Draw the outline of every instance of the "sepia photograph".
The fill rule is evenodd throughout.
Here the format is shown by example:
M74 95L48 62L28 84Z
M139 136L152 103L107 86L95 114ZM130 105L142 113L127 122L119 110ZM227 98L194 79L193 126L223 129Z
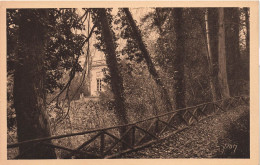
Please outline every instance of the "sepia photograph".
M251 108L250 90L251 86L250 61L252 57L250 48L251 18L251 8L247 6L236 7L181 7L172 5L164 7L159 6L151 7L72 7L24 8L18 7L6 8L6 92L6 146L6 160L77 159L188 159L239 159L248 160L252 157L250 139L252 135L250 122Z

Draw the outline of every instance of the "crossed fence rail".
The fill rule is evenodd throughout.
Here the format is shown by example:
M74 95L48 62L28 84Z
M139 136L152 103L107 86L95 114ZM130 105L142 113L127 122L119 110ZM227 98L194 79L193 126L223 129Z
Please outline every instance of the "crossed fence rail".
M25 144L31 144L27 150L17 155L12 159L21 159L28 152L38 145L44 145L48 147L63 150L70 152L63 158L72 158L76 157L81 158L114 158L126 153L146 147L161 140L165 139L172 135L184 130L188 128L192 125L219 112L224 112L231 107L233 108L242 103L249 105L249 96L238 96L213 102L209 102L181 109L176 110L129 124L110 127L106 128L84 131L85 132L74 133L63 135L49 137L30 140L7 145L7 149L16 148ZM69 137L77 136L90 134L88 139L76 148L73 149L47 142L47 141ZM123 127L127 129L119 138L117 134L118 130ZM98 141L99 145L93 145L95 141Z

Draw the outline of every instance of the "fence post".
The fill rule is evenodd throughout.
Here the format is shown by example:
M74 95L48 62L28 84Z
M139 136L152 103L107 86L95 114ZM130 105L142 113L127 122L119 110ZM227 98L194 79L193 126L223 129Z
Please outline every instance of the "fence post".
M132 128L132 131L131 144L133 148L135 144L135 129L136 129L134 125Z
M155 129L155 134L158 134L159 132L159 123L158 118L156 118Z
M103 130L100 136L100 153L103 158L104 156L104 150L105 140L104 133Z
M250 101L251 100L247 101L246 98L242 97L241 97L241 100L247 105L249 105Z
M212 104L213 108L214 114L216 113L216 107L214 103Z

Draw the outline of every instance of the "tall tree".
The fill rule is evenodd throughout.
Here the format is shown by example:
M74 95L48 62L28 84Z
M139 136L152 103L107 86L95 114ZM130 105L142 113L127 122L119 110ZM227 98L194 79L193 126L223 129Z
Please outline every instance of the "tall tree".
M45 88L44 88L46 76L46 71L44 66L46 42L46 27L48 15L48 10L35 10L21 9L20 11L19 34L19 42L18 59L15 66L14 79L14 105L16 113L18 141L20 142L28 140L50 136L50 130L48 118L46 111ZM20 152L21 153L26 152L23 157L27 159L46 159L57 158L54 149L46 147L46 146L39 144L28 150L28 148L32 147L32 144L25 144L18 147ZM51 143L49 140L47 143Z
M238 95L240 90L240 85L241 78L239 70L241 70L241 65L240 67L241 62L240 51L240 23L240 12L239 8L226 8L224 9L225 19L225 37L226 43L225 41L227 64L227 72L228 82L230 89L230 94L234 96L234 95Z
M208 9L206 9L205 16L205 31L206 35L205 35L207 46L207 55L209 67L210 76L209 77L210 84L212 96L213 101L216 101L217 99L216 91L214 81L213 63L212 50L211 51L210 37L209 31L208 14Z
M113 38L113 34L111 29L109 25L109 22L107 16L106 9L102 8L103 9L98 9L98 17L100 22L101 28L101 35L103 39L104 45L104 49L106 56L106 62L109 69L110 75L110 80L112 92L114 93L115 103L115 113L117 116L120 125L126 124L128 123L126 110L125 105L123 81L119 71L118 66L116 54L116 49L115 44ZM120 134L122 135L126 132L126 127L121 127L120 130Z
M216 8L208 8L208 15L209 33L211 49L213 65L214 84L215 84L217 100L221 98L220 85L219 87L218 76L218 69L219 71L218 64L218 44L219 36L218 38L219 25L218 21L219 23L218 14L219 16L218 9Z
M152 61L149 53L144 43L140 32L128 8L125 8L123 9L125 13L131 27L133 37L137 43L140 49L148 67L149 72L152 76L158 86L160 87L161 91L162 98L165 103L167 111L171 111L172 110L172 106L169 95L159 75L156 70L154 65Z
M219 25L218 42L218 64L219 68L218 77L222 98L226 98L230 97L228 81L227 80L227 76L226 61L226 57L225 40L225 33L224 16L224 8L218 8L219 17Z
M250 16L250 12L249 8L243 8L245 14L245 18L246 34L246 56L245 60L247 64L249 64L250 58L250 21L249 23ZM246 72L245 73L243 77L248 81L249 79L249 65L247 65L245 69Z
M185 46L185 40L183 24L183 9L181 8L174 8L172 12L172 15L174 23L174 32L176 36L176 51L175 56L173 56L174 83L175 97L176 107L177 109L186 107L185 106L185 84L184 69L185 49L184 44Z
M246 30L246 47L248 57L250 54L249 55L250 51L250 40L249 39L250 35L250 31L249 18L249 8L245 7L246 8L243 8L245 15Z

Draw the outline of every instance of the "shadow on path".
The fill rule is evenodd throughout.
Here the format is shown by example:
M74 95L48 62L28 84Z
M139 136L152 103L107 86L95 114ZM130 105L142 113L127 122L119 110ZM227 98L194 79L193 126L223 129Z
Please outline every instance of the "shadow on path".
M184 131L169 137L169 138L159 143L154 144L149 147L142 150L127 154L124 155L120 158L165 158L169 159L174 158L249 158L249 106L240 106L233 109L231 109L226 112L217 114L204 120L196 124L188 129Z

